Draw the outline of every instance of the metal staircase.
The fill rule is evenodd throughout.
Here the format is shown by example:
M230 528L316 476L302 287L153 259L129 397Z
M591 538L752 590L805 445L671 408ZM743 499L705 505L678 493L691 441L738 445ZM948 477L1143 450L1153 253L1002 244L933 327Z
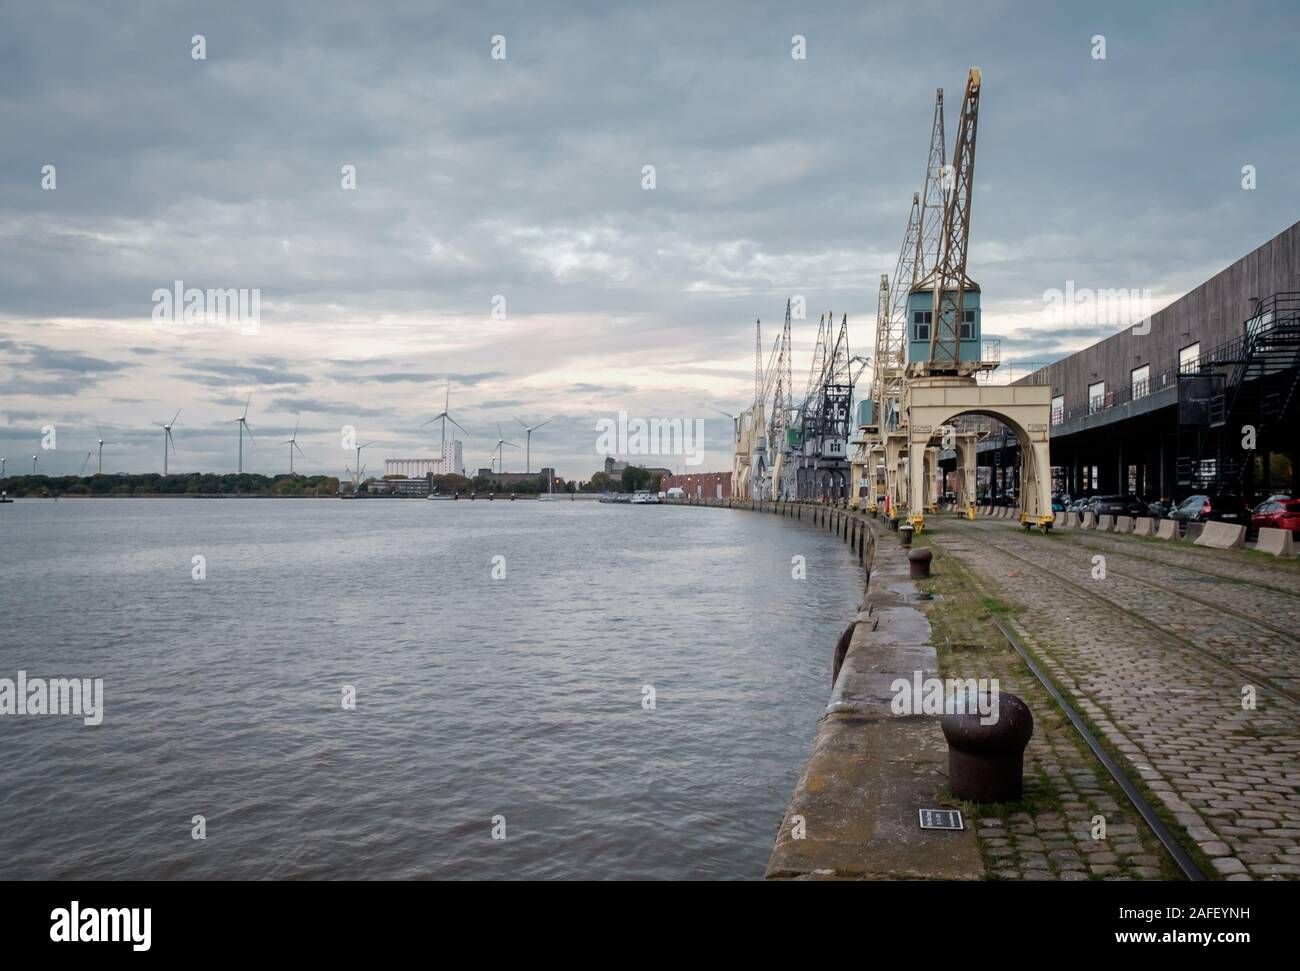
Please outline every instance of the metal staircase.
M1300 292L1281 292L1262 300L1244 326L1242 335L1202 356L1186 373L1222 376L1223 388L1209 403L1207 425L1189 434L1196 441L1190 455L1181 453L1177 459L1177 479L1180 485L1198 492L1215 488L1243 488L1254 463L1240 449L1245 426L1253 427L1257 442L1266 432L1294 419L1292 414L1300 397ZM1207 452L1214 458L1207 462Z
M1262 425L1282 419L1295 399L1297 383L1300 379L1300 292L1278 293L1261 302L1254 317L1246 322L1239 358L1230 362L1224 393L1223 423Z

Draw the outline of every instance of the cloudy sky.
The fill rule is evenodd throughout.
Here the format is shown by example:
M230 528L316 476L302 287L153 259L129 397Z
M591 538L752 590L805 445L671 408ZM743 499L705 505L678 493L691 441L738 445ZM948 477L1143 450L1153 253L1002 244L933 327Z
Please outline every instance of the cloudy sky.
M58 428L58 451L42 453L42 472L76 473L102 425L106 471L161 471L161 422L181 408L174 469L234 471L237 417L251 392L249 470L285 471L284 437L301 421L299 471L342 472L341 425L379 443L367 460L429 454L447 381L470 468L486 465L500 425L555 418L533 438L533 461L585 479L598 465L596 420L618 414L706 419L707 468L730 468L730 423L708 409L740 410L752 396L755 317L775 339L788 296L804 295L811 315L794 332L796 384L802 387L821 310L848 313L853 353L871 354L878 277L893 270L911 196L922 180L935 87L946 89L950 143L968 67L984 72L969 272L983 285L984 335L1003 338L1003 359L1044 362L1119 328L1047 319L1043 293L1057 287L1149 290L1156 310L1300 218L1300 122L1296 105L1300 11L1294 3L1087 3L1052 12L1042 3L525 3L339 2L0 3L0 448L12 471L28 470L45 424ZM154 321L155 289L185 287L259 289L262 319L256 335L218 324ZM1256 189L1242 190L1242 166L1256 166ZM806 37L806 60L791 57L793 35ZM655 165L656 188L643 189L643 166ZM355 166L356 189L341 187L346 165ZM42 188L43 166L54 166L55 189ZM206 59L194 59L193 36L203 35ZM492 58L495 35L505 37L505 58Z

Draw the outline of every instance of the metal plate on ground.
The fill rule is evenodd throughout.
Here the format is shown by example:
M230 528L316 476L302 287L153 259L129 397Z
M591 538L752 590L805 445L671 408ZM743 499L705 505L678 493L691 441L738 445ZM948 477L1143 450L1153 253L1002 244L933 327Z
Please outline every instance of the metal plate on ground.
M961 812L956 810L932 809L919 809L920 828L925 829L954 830L963 830L964 828Z

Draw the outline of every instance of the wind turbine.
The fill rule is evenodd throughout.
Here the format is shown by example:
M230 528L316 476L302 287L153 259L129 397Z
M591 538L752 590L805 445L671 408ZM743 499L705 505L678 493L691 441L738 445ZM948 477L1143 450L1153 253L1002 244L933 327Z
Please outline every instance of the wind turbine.
M739 439L739 421L738 417L712 406L708 406L714 411L722 416L730 418L733 422L733 437L737 442Z
M361 450L375 443L372 441L356 446L355 446L356 456L356 464L357 470L356 488L359 488L365 468L360 464Z
M502 430L498 421L498 430L499 436L497 444L494 451L497 455L500 468L497 470L504 475L503 446L509 446L517 449L520 447L515 443L511 443L504 440Z
M97 423L97 441L98 449L97 474L102 474L102 452L105 444L119 444L116 442L106 442L102 437L102 430Z
M247 399L243 415L236 419L229 420L228 424L237 422L239 425L239 450L238 473L242 474L242 441L244 433L247 430L250 439L255 445L255 439L247 423L246 418L248 408L251 401L251 391Z
M441 421L442 435L441 433L440 461L446 464L446 425L449 420L455 427L459 429L468 437L469 433L448 414L450 382L448 380L446 391L444 407L443 411L420 426L422 428L435 421ZM444 473L449 472L454 473L458 470L444 468Z
M34 454L32 457L33 463L33 471L32 475L35 476L37 475L38 454Z
M523 421L516 416L515 419L526 431L526 474L531 472L530 461L531 433L535 430L539 429L553 420L553 418L549 418L536 426L530 427L526 425Z
M4 468L6 459L4 457L0 457L0 479L7 477Z
M305 454L296 441L296 436L300 422L296 422L295 429L290 439L280 443L289 445L289 459L290 475L294 476L294 469L293 465L294 459L294 450L297 449L300 454Z
M168 445L171 446L172 454L176 451L172 434L172 429L179 416L180 410L178 410L172 421L166 424L158 423L154 423L164 430L164 476L168 476Z

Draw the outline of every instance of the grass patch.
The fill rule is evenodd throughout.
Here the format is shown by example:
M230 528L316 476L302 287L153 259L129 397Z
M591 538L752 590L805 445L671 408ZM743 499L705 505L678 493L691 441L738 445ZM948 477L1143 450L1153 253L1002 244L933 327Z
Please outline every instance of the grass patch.
M988 614L1001 617L1010 615L1020 612L994 596L984 595L980 597L980 603Z

